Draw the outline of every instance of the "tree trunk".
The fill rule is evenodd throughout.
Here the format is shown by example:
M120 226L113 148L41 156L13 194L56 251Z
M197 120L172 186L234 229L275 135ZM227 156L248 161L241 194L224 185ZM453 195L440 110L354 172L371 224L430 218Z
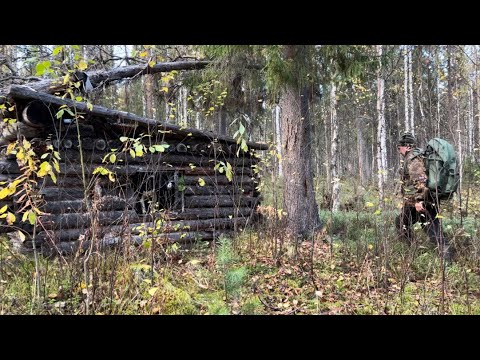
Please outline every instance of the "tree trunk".
M365 118L358 117L356 118L357 138L357 149L359 169L360 181L360 186L365 186L366 182L366 177L367 155L367 148L365 142L363 131L364 123Z
M409 86L409 93L410 125L410 130L413 135L415 135L415 130L414 115L415 111L413 95L413 79L412 60L413 46L409 49L408 54L408 64Z
M278 173L281 178L283 176L282 157L282 136L280 116L280 107L279 105L275 105L274 114L275 112L275 134L276 148L277 152L280 156L280 160L278 162Z
M312 159L311 128L308 105L308 97L305 91L301 91L298 84L290 82L285 85L280 97L280 104L282 111L282 142L284 146L284 160L283 169L285 178L284 195L284 206L287 212L287 232L295 238L307 236L315 232L320 227L320 222L313 183ZM283 49L286 60L295 62L303 61L301 51L303 46L285 45Z
M331 158L330 165L331 169L332 185L332 192L331 190L332 198L332 202L331 207L334 212L338 211L340 207L340 186L338 168L338 126L337 115L336 86L332 81L331 85L330 98L331 132L332 130L331 145Z
M384 81L382 73L382 67L380 63L377 74L377 111L378 117L377 140L377 155L378 177L379 194L382 205L383 205L384 193L384 184L386 180L386 171L387 167L386 160L386 136L385 123L384 110L385 106L384 97ZM382 54L382 45L377 45L377 53L380 61Z
M409 81L409 66L408 64L409 60L408 51L408 46L405 46L404 59L404 93L405 115L405 130L406 132L410 132L410 113L409 104L410 104L408 95L409 89L408 85Z

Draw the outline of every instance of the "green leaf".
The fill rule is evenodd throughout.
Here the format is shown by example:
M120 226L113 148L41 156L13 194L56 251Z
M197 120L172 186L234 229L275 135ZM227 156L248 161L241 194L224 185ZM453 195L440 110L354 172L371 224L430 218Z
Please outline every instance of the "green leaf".
M55 56L61 52L63 48L63 46L58 46L54 48L53 53L52 51L53 56Z
M30 211L28 215L28 219L30 224L33 225L35 224L37 216L36 215L33 211Z
M240 124L239 131L240 135L243 135L245 131L245 128L241 122Z
M203 187L204 185L205 187L205 182L203 178L199 178L198 180L198 184Z
M109 158L109 160L111 163L115 163L116 159L116 155L115 154L111 154Z

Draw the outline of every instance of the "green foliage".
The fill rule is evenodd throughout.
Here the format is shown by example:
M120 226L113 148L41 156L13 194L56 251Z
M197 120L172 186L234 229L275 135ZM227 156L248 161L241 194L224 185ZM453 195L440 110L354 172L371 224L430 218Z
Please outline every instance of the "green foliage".
M246 267L234 267L234 263L239 260L233 248L231 240L224 236L220 236L217 249L216 258L216 263L223 275L224 287L227 299L229 297L237 298L240 294L241 288L245 280L247 273Z

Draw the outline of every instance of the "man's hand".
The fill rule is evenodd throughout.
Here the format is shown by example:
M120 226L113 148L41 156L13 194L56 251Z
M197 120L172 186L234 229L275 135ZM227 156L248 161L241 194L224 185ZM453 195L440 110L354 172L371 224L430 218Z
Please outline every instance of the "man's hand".
M417 212L424 212L425 210L424 206L422 201L415 203L415 207Z

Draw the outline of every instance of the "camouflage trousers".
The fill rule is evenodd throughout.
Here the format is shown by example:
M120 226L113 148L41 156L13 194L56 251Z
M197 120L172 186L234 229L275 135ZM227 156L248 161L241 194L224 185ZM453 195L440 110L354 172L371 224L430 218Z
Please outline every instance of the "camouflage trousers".
M405 205L396 219L396 226L401 240L405 241L411 244L414 242L413 225L418 222L433 244L437 245L439 249L443 249L446 258L450 260L451 252L448 239L444 236L440 221L437 217L437 208L432 204L427 203L425 212L417 212L414 206Z

